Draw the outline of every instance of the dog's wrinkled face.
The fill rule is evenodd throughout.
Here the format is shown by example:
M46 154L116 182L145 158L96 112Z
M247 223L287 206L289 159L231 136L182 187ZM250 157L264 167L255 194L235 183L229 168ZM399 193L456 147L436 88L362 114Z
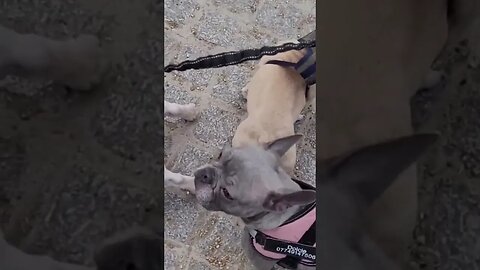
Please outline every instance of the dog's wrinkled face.
M208 210L215 211L222 211L228 214L244 218L250 218L266 211L281 211L289 207L299 194L295 194L295 185L289 176L280 165L280 157L301 138L301 134L279 139L263 147L254 145L235 148L225 147L217 160L198 169L194 174L197 200ZM295 198L288 198L288 203L282 196L288 194L292 195L292 191ZM304 204L301 201L293 204Z

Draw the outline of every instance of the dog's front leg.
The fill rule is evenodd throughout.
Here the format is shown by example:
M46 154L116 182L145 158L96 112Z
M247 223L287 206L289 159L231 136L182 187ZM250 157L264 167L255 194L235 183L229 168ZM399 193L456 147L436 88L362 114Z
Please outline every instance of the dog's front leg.
M54 40L43 36L32 34L21 34L0 25L0 79L4 76L11 75L29 78L39 78L45 80L52 80L78 90L88 90L95 84L99 83L106 70L106 63L103 57L98 38L91 35L80 35L79 37L62 40Z
M195 194L195 190L194 177L183 175L179 173L174 173L169 170L164 166L164 172L165 186L168 187L172 187L177 188L188 191L189 192L193 194Z
M171 103L167 101L164 101L164 114L167 116L179 117L186 120L191 121L195 119L196 115L195 104L191 103L183 105L181 104Z

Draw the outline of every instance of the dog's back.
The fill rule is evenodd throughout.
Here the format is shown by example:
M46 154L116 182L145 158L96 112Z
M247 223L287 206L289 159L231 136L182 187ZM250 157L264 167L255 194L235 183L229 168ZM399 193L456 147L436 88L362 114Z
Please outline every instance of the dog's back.
M279 60L294 63L298 62L304 55L304 51L289 51L272 56L264 56L260 61L255 71L254 75L247 85L247 108L248 116L238 127L232 142L232 146L241 146L251 144L264 144L282 137L288 136L294 134L294 124L300 114L306 103L305 93L306 89L306 83L302 77L297 71L290 67L284 67L274 64L268 64L268 60ZM296 149L294 145L282 158L282 165L288 173L292 174L294 169Z
M270 60L278 60L295 63L301 59L304 54L300 51L289 51L272 56L264 56L260 61L252 78L248 83L247 110L250 116L261 118L267 116L273 121L279 123L291 121L295 121L297 119L284 119L287 117L300 114L305 104L305 80L292 68L284 67L274 64L266 64Z

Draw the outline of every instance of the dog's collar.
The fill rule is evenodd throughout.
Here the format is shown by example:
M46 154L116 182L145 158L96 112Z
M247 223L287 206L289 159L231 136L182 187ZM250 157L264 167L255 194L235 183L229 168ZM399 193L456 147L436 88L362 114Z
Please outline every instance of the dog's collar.
M316 241L315 235L316 215L316 203L314 202L302 208L299 212L295 214L277 228L270 230L250 230L252 244L252 248L265 257L271 259L278 260L277 264L288 269L296 269L299 263L308 266L316 266L316 261L315 257L316 251L315 245ZM302 189L315 190L315 187L292 178Z
M310 48L306 48L306 54L296 63L286 61L278 60L270 60L265 63L268 64L273 64L278 65L284 67L293 67L302 77L305 81L308 89L308 87L316 83L316 54L314 49Z
M241 219L244 221L245 225L246 224L254 222L266 216L269 212L261 212L257 214L250 217L247 217Z

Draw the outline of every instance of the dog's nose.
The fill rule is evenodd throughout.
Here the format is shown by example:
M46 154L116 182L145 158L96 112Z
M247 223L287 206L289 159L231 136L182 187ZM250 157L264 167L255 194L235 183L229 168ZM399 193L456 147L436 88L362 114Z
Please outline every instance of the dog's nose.
M213 178L214 180L215 171L213 168L209 167L206 167L199 170L194 173L195 179L197 179L201 182L205 184L212 184Z

